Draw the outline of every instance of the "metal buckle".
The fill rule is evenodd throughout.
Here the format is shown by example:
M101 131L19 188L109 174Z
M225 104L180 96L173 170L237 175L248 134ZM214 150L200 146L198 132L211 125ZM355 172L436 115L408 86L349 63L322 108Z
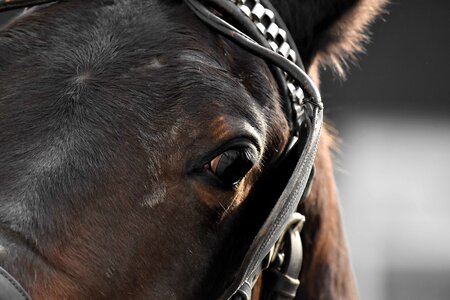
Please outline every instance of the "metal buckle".
M303 256L303 252L300 234L305 221L305 217L296 211L287 223L283 234L274 246L270 252L270 257L269 264L264 272L263 279L263 289L262 299L266 300L289 299L294 299L296 295L300 282L298 278L301 270Z
M276 257L279 253L280 247L284 241L287 232L291 230L295 231L296 230L300 233L302 229L305 222L305 216L297 212L295 212L291 217L291 219L286 223L285 230L278 241L275 244L272 248L268 256L267 266L263 269L266 269L272 264L275 262Z

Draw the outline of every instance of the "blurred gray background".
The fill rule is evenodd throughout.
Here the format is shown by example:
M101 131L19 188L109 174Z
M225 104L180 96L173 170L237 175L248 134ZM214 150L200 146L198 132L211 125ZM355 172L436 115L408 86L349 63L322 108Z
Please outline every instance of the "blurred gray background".
M336 156L336 175L343 211L343 217L362 300L450 300L450 185L448 173L450 166L449 150L450 146L450 84L448 80L449 54L450 0L395 0L388 9L389 13L373 27L373 38L366 55L362 55L357 65L352 66L345 82L335 78L329 71L325 72L321 89L326 106L326 119L339 131L340 149ZM12 13L0 16L0 24Z
M334 78L330 72L326 72L321 88L326 106L326 118L338 131L341 142L339 151L336 156L336 175L347 235L362 300L450 300L450 111L449 57L450 53L450 0L396 0L388 8L389 13L373 27L372 41L356 66L352 66L345 82Z

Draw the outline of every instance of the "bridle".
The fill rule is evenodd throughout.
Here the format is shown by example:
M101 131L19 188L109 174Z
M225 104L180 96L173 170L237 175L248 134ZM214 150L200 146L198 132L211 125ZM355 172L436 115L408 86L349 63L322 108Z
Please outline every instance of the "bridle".
M288 120L290 129L290 141L284 155L294 157L296 165L280 196L253 240L232 280L218 299L223 300L247 300L251 298L252 289L263 272L262 300L275 300L294 299L300 283L298 279L302 262L302 246L300 234L305 218L297 212L298 206L307 193L314 173L313 165L319 140L323 117L323 106L318 89L306 73L295 43L282 19L268 0L184 0L193 13L206 24L247 51L265 60L268 64L279 87L279 91L284 101L284 110ZM3 293L10 293L8 299L31 299L12 276L0 268L0 300ZM55 1L49 0L0 0L0 12L5 10L26 7Z
M300 282L298 281L302 260L302 250L300 232L304 219L296 210L311 180L314 161L320 134L323 115L323 107L318 90L305 71L294 42L281 18L268 0L184 0L193 12L204 22L249 52L267 61L272 67L272 72L279 86L280 92L285 100L285 112L290 122L291 138L286 155L294 154L297 164L281 195L251 244L234 279L219 299L223 300L234 299L250 299L253 287L263 271L265 276L262 295L262 299L294 299Z

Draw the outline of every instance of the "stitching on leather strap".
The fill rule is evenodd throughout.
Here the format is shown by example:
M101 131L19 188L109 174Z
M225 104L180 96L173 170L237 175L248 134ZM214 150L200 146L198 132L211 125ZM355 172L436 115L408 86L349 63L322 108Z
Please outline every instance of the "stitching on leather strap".
M25 300L30 300L30 299L23 289L15 280L11 278L11 275L1 268L0 269L0 275L6 279L7 279L16 290L23 298Z

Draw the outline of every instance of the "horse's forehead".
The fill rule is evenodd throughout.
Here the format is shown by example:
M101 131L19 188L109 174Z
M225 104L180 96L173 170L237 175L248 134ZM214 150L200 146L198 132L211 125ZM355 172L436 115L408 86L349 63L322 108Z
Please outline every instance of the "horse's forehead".
M56 66L75 67L83 72L83 68L97 69L101 72L103 67L112 61L123 63L123 68L133 68L157 55L176 56L179 49L188 48L208 48L208 38L212 37L204 31L205 27L185 8L177 2L162 5L157 1L114 1L112 5L107 4L102 6L103 1L92 1L84 4L62 3L33 13L25 14L0 33L0 47L6 47L5 51L9 50L6 56L24 60L24 56L28 57L28 61L41 59ZM189 59L202 61L202 59L191 52ZM2 63L3 56L0 60L0 67Z
M226 124L229 120L241 117L251 119L253 124L262 122L248 104L251 98L238 78L232 76L227 62L223 60L224 50L211 41L207 33L192 29L182 19L175 22L167 16L176 14L175 10L164 12L159 5L149 5L144 8L152 11L152 18L129 8L112 8L87 14L70 12L68 17L51 15L48 19L42 18L35 27L19 22L17 30L12 29L8 36L10 49L17 48L17 53L8 64L9 75L0 73L1 77L10 77L12 81L0 83L0 87L4 92L0 100L0 106L15 104L17 115L23 110L35 110L46 113L46 117L36 124L44 126L51 122L67 130L63 132L52 131L53 138L59 134L68 135L72 125L76 125L80 135L85 134L95 140L94 134L110 136L110 132L121 132L125 135L137 134L137 140L145 141L146 150L155 152L170 141L167 137L178 138L178 143L204 135L204 140L223 137L239 130ZM91 130L93 126L106 125L101 129ZM253 111L245 116L241 113L245 110ZM66 115L69 107L73 108L70 116ZM209 126L197 126L207 121ZM225 114L234 118L221 118ZM76 22L79 17L87 18ZM58 23L51 29L52 22ZM82 24L80 28L73 24Z
M236 66L238 58L225 52L229 50L218 36L202 27L193 15L191 17L177 4L157 5L157 1L148 1L145 5L140 1L116 1L113 6L83 11L64 10L64 3L53 8L69 15L52 14L46 18L45 9L33 16L36 26L18 22L16 31L11 27L7 40L2 46L0 32L0 49L7 43L16 55L8 64L9 75L0 71L0 77L10 77L12 81L0 83L3 94L0 98L0 106L16 103L16 112L38 108L38 112L47 112L46 121L61 124L70 131L71 121L89 135L120 132L127 136L138 133L138 139L154 143L146 149L154 150L172 141L166 137L178 138L178 143L204 135L206 141L239 132L239 128L227 126L227 122L245 119L255 127L265 126L256 104L244 85L242 75L250 69L257 75L267 80L260 67L251 69L248 65L245 71ZM270 88L258 86L253 92L260 92L259 101L267 98ZM103 125L100 130L92 131L92 126ZM134 8L132 3L141 5L142 9ZM67 116L70 107L71 116Z
M147 5L140 4L146 12L137 11L131 7L140 1L118 1L111 7L96 9L94 13L87 9L85 14L80 10L76 12L63 11L69 16L53 14L44 19L45 11L39 16L27 16L37 19L36 26L24 24L25 20L18 22L17 26L12 26L4 36L0 35L0 47L6 47L10 60L2 62L0 57L0 66L4 63L11 81L18 80L17 85L28 86L38 77L43 83L52 81L53 89L47 89L56 96L79 90L91 85L106 89L111 85L115 89L127 90L137 95L151 94L151 89L158 89L157 81L162 77L166 80L177 75L189 73L194 67L206 73L194 75L194 80L211 75L202 67L219 69L224 67L216 56L217 49L208 46L208 38L196 29L192 30L181 19L175 22L174 17L176 9L171 8L166 11L155 1L149 1ZM173 61L171 68L166 68L166 61ZM28 83L25 72L32 75ZM179 69L184 69L185 73L177 73ZM147 87L142 83L147 80ZM226 69L222 74L226 74Z

